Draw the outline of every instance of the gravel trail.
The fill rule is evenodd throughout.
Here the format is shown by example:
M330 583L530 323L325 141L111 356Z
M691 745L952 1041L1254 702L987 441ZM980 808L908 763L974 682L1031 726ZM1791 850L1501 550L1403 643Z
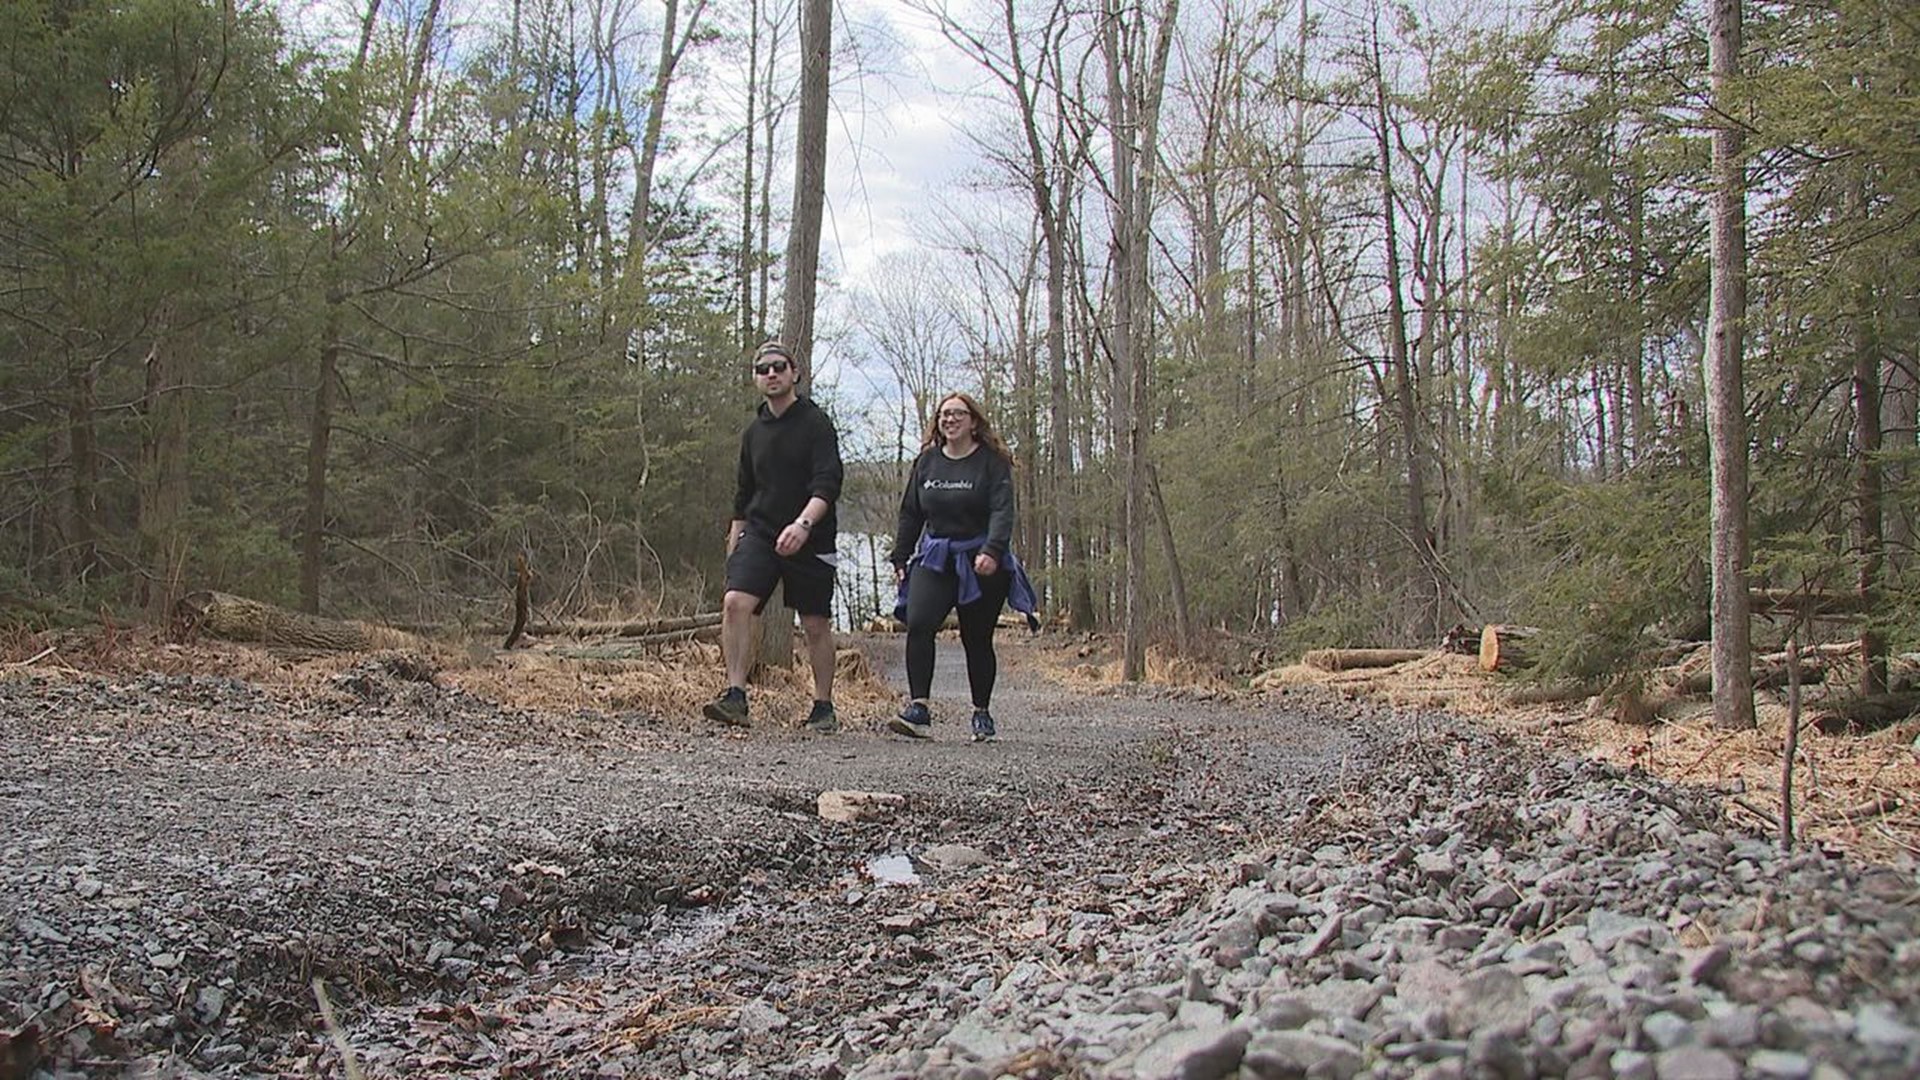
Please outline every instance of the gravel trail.
M296 701L236 680L182 677L0 682L0 1080L32 1075L344 1075L345 1061L318 1021L313 979L338 1007L356 1066L371 1076L1187 1076L1908 1076L1920 1071L1915 867L1865 867L1728 833L1704 798L1586 763L1550 760L1447 717L1395 714L1318 694L1070 693L1042 679L1031 653L1054 646L1011 640L1004 649L997 743L969 744L958 643L941 642L936 740L921 744L881 733L878 715L824 737L765 722L741 734L683 718L517 711L365 664L320 698ZM836 825L815 814L817 795L837 788L895 793L906 803L890 820ZM859 642L897 686L899 642Z

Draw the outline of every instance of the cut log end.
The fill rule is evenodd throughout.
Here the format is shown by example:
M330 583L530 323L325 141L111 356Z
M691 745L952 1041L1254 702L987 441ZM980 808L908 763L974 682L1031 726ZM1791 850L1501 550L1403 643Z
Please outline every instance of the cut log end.
M1489 624L1482 630L1479 651L1479 666L1485 672L1509 671L1525 666L1529 657L1523 642L1539 633L1536 628L1501 624Z

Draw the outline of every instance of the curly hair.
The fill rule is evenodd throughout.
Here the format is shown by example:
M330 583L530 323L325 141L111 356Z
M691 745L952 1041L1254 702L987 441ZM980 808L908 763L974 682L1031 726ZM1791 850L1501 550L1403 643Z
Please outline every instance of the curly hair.
M993 428L984 410L976 400L964 392L952 391L938 398L932 415L928 420L921 446L922 451L944 444L945 440L939 430L938 415L941 408L954 401L958 401L966 407L974 421L974 438L988 449L1002 457L1011 465L1015 463L1014 456Z

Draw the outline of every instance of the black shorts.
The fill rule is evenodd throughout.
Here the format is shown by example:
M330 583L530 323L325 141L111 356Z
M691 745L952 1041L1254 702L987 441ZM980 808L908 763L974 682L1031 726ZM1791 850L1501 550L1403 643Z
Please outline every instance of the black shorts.
M775 551L773 541L749 531L742 536L727 560L725 574L727 590L747 593L760 599L754 611L761 612L777 584L784 587L784 603L798 614L809 616L826 616L830 614L836 566L825 557L804 550L791 557L781 556Z

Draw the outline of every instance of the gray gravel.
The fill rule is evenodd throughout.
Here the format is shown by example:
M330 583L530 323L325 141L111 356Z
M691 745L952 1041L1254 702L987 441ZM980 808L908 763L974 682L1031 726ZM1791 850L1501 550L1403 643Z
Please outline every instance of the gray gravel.
M318 699L295 702L231 680L150 676L118 681L0 680L0 1077L29 1056L52 1075L138 1064L181 1075L342 1074L342 1057L318 1024L311 979L324 980L358 1062L374 1075L731 1076L1909 1076L1920 1072L1915 870L1795 853L1728 830L1707 799L1589 763L1549 760L1445 717L1385 713L1320 695L1067 694L1029 675L1011 642L997 744L966 744L955 646L943 646L938 738L926 745L877 734L877 715L832 738L779 729L716 733L685 717L521 713L369 666ZM902 793L907 810L889 823L829 826L812 814L815 796L835 787ZM887 855L911 858L913 884L878 881L866 867ZM867 642L885 668L898 643Z

